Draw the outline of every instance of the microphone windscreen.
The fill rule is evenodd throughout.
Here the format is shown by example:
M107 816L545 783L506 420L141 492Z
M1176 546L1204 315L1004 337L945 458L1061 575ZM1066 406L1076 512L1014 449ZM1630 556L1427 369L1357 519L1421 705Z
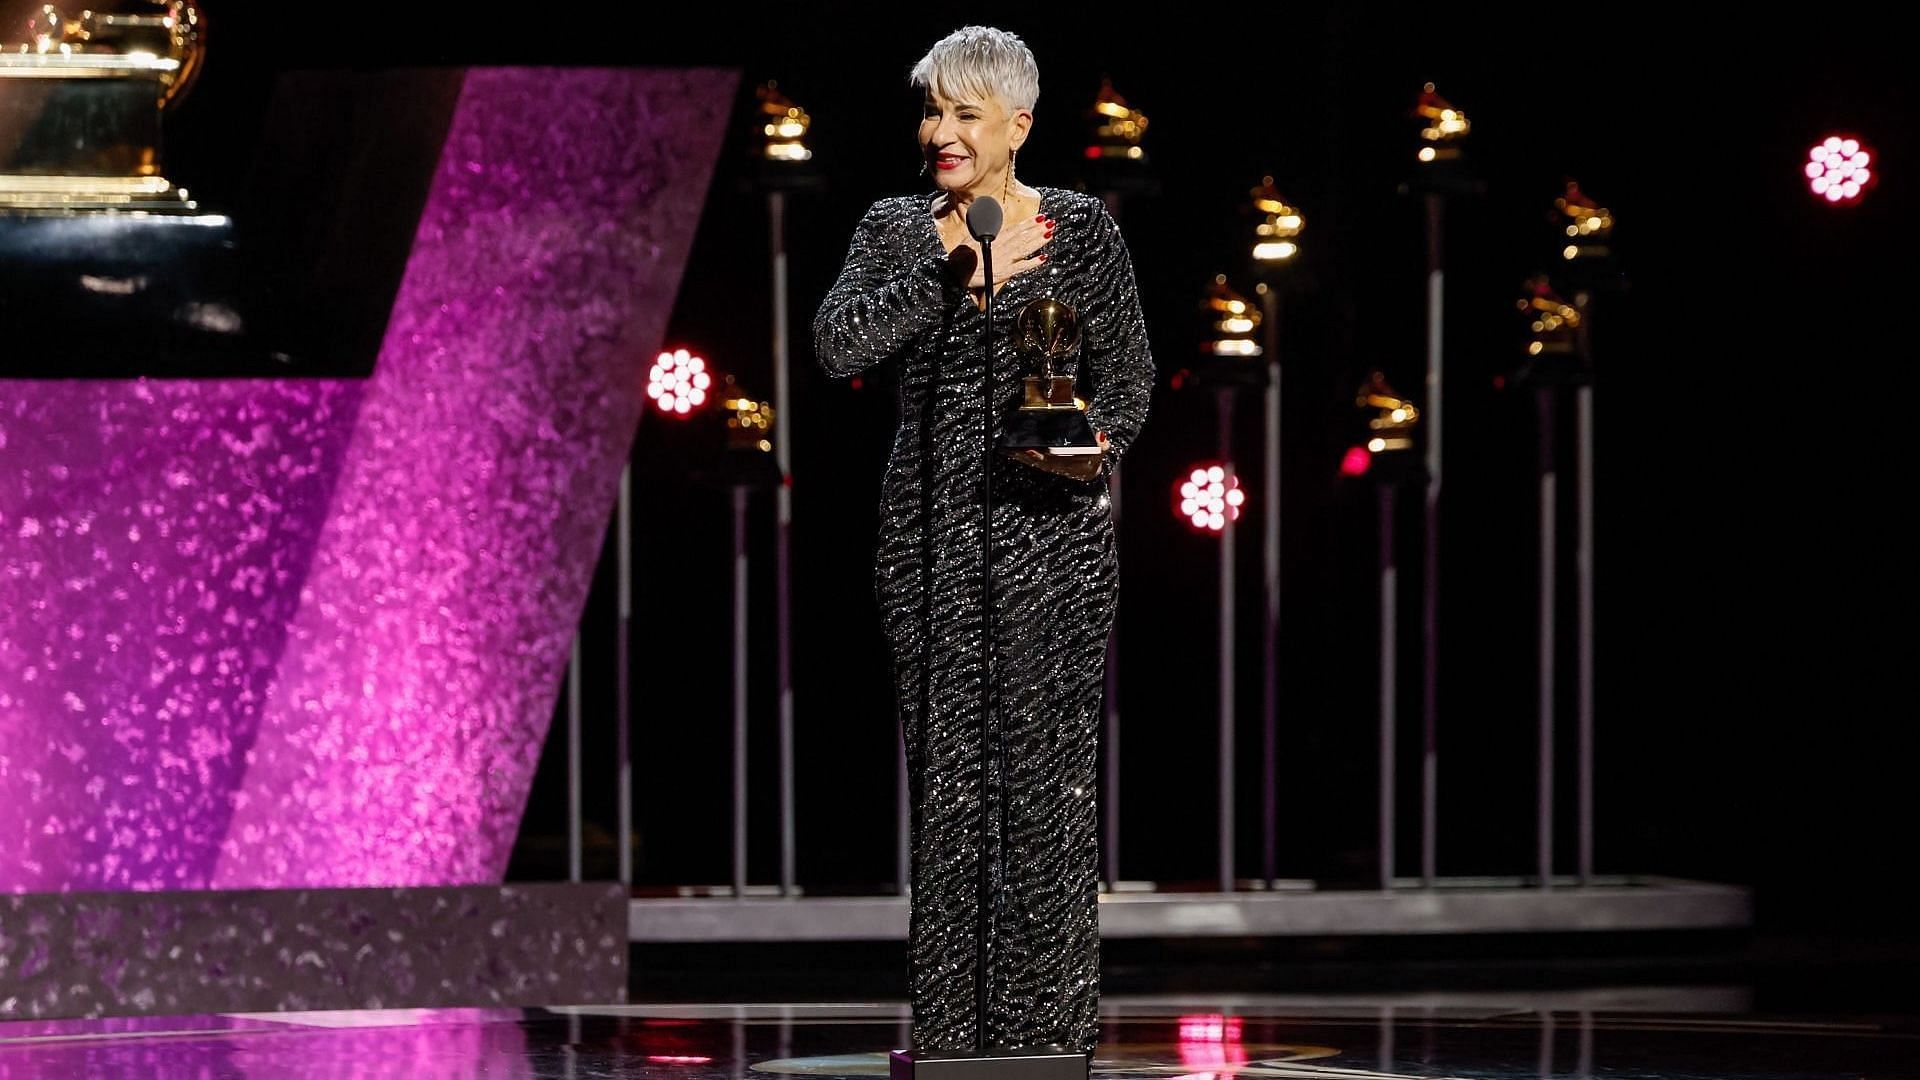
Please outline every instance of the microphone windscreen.
M995 238L1002 227L1004 211L999 202L991 197L982 197L974 199L966 214L966 225L975 239L985 242Z

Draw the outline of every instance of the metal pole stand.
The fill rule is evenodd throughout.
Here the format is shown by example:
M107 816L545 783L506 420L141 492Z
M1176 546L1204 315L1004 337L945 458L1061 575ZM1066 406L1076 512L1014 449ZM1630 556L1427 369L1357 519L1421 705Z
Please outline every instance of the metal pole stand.
M1219 560L1217 649L1218 671L1218 795L1217 850L1219 890L1223 893L1235 892L1234 845L1235 712L1237 704L1235 658L1235 562L1237 525L1231 507L1219 539ZM1229 490L1233 490L1236 474L1232 461L1234 388L1225 386L1217 389L1219 456Z
M1379 683L1378 724L1379 728L1378 887L1384 891L1396 888L1397 850L1398 721L1399 699L1399 574L1396 525L1396 505L1401 487L1425 487L1424 463L1408 449L1373 454L1369 472L1377 486L1379 643Z
M1443 470L1444 338L1444 263L1445 211L1448 198L1483 195L1486 186L1473 175L1458 150L1424 162L1414 177L1401 188L1403 194L1420 194L1424 206L1426 250L1426 397L1422 405L1426 444L1423 566L1422 571L1422 637L1421 882L1429 889L1438 883L1438 749L1440 638L1440 537Z
M775 663L778 684L779 894L790 897L802 894L797 882L795 741L792 630L791 542L793 511L791 315L785 221L790 196L816 193L826 188L824 175L810 158L806 160L761 160L751 179L751 188L764 194L768 211L770 268L772 373L774 386L774 460L780 477L775 491L774 596L777 640ZM903 815L898 827L903 846L908 825Z
M1551 888L1554 856L1554 739L1557 592L1557 474L1554 449L1557 394L1550 385L1536 388L1539 432L1539 567L1537 711L1537 874L1541 888Z
M1394 511L1397 484L1390 479L1378 484L1379 676L1379 816L1378 824L1379 886L1383 891L1392 889L1395 867L1397 708L1398 567L1395 551Z
M1279 349L1279 293L1276 284L1262 283L1257 291L1262 303L1268 380L1264 397L1263 528L1263 587L1265 604L1261 660L1263 672L1262 729L1262 879L1267 890L1277 888L1278 836L1279 641L1281 606L1282 372Z

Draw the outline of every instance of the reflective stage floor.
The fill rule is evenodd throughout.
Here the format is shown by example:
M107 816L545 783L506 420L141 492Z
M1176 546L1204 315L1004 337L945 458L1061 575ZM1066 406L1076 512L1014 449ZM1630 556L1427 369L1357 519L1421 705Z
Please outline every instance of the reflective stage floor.
M1458 995L1365 1002L1243 995L1110 998L1104 1004L1103 1043L1092 1074L1113 1078L1363 1080L1399 1077L1528 1078L1845 1078L1920 1077L1920 1025L1909 1019L1764 1018L1742 1013L1739 994L1693 999L1689 1009L1666 1008L1656 991L1649 999L1480 1001ZM885 1076L887 1049L904 1044L906 1011L900 1004L648 1005L510 1010L415 1010L0 1023L0 1080L24 1077L341 1078L744 1078Z

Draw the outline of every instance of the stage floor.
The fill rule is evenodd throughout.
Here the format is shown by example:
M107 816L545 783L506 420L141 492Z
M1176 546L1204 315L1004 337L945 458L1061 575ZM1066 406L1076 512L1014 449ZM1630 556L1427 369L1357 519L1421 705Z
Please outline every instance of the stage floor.
M0 1080L28 1077L354 1078L740 1078L885 1076L887 1050L904 1040L906 1011L898 1004L648 1005L506 1010L411 1010L0 1023ZM1377 1080L1388 1077L1735 1078L1827 1077L1860 1080L1920 1076L1920 1023L1895 1021L1762 1018L1707 1005L1700 1011L1569 1008L1567 999L1499 1003L1441 997L1373 1002L1232 996L1116 998L1104 1002L1103 1041L1094 1076L1206 1080L1284 1076L1300 1080Z

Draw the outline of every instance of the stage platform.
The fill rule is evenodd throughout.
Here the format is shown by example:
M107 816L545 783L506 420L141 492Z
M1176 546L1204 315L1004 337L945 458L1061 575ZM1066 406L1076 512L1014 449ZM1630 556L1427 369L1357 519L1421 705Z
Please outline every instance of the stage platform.
M1752 1014L1738 992L1709 990L1621 991L1579 994L1289 998L1184 996L1107 1000L1092 1077L1185 1080L1280 1077L1296 1080L1409 1080L1413 1077L1565 1077L1673 1080L1797 1077L1812 1080L1896 1080L1920 1075L1920 1028L1906 1020L1837 1021ZM579 1006L516 1009L222 1014L172 1018L0 1023L0 1077L270 1077L274 1080L351 1077L671 1078L709 1080L791 1076L850 1078L886 1075L886 1053L907 1038L909 1013L901 1003L759 1005Z
M1099 897L1103 938L1416 935L1742 929L1752 925L1751 891L1741 887L1659 877L1609 877L1584 886L1569 877L1546 889L1519 878L1442 878L1431 888L1409 878L1390 890L1322 890L1305 883L1286 883L1272 890L1219 893L1156 891L1124 887ZM635 942L903 940L907 933L908 902L901 896L824 897L762 895L638 897L629 906L629 939Z

